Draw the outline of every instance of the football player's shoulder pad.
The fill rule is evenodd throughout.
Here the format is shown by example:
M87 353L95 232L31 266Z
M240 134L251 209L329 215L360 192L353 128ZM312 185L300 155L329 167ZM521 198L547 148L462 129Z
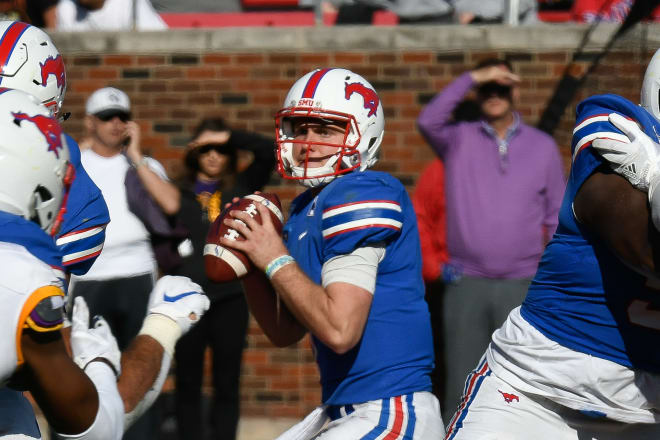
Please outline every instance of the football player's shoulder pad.
M327 194L320 202L322 213L322 231L324 242L324 253L326 259L351 252L355 249L369 244L387 242L399 236L403 223L403 212L402 207L406 194L403 185L396 179L386 173L368 171L349 174L334 181L326 188Z

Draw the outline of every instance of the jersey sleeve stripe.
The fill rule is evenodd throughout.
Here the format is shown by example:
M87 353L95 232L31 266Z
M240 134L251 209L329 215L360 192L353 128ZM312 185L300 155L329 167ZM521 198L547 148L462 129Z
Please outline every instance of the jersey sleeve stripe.
M66 234L60 237L56 241L56 245L61 246L65 244L71 243L75 241L80 240L96 235L100 233L105 229L106 225L97 226L75 231Z
M16 344L18 365L20 365L24 362L23 355L21 348L21 339L24 328L24 325L33 309L44 299L51 296L57 296L64 297L64 292L59 287L50 285L48 286L44 286L37 289L32 293L24 304L19 317L16 334ZM54 328L50 330L56 330L59 328Z
M391 209L384 209L376 207L367 207L365 206L360 209L350 210L343 212L333 212L332 215L322 219L322 229L326 229L350 222L366 219L378 219L382 218L394 220L400 223L403 222L403 217L402 212Z
M601 114L597 115L593 115L586 118L582 121L576 125L572 133L575 134L580 130L589 125L595 122L608 122L609 118L609 114Z
M399 212L402 212L400 205L396 202L385 200L373 200L367 201L355 202L331 207L324 210L322 215L322 219L326 219L336 215L348 212L355 211L362 209L387 209Z
M605 132L599 132L593 133L586 135L579 140L576 144L574 150L572 159L573 163L580 151L589 146L590 146L592 141L598 138L605 139L610 139L628 143L630 142L626 135L617 133L610 131Z
M326 229L322 231L324 239L328 239L342 233L363 229L372 228L388 228L396 230L400 230L402 226L402 222L389 218L374 218L372 217L343 223Z
M77 252L74 252L63 256L62 259L64 266L68 266L97 256L101 253L103 247L103 243L99 245L94 247L93 248Z

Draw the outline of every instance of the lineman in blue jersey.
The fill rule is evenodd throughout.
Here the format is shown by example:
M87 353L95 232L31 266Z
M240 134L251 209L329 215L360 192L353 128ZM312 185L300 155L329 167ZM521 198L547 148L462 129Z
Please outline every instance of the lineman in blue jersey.
M596 95L578 104L571 149L572 165L555 235L547 247L524 302L493 335L491 343L477 368L468 376L461 405L448 425L446 439L607 439L660 439L660 352L654 348L660 341L660 297L657 288L660 269L656 255L660 247L660 235L651 215L655 209L652 199L650 211L647 196L659 181L657 172L660 154L657 135L660 131L658 93L660 57L657 52L646 73L641 107L617 95ZM650 81L656 84L652 91L646 86Z
M66 78L64 64L61 56L48 35L42 30L23 22L7 21L0 21L0 65L3 66L0 75L0 86L20 90L37 97L51 112L55 116L60 112L66 88ZM64 214L59 227L59 231L55 237L61 260L60 264L66 272L81 275L85 274L101 252L105 238L105 227L110 220L107 207L100 191L87 174L80 161L80 152L77 144L70 136L66 135L71 154L70 161L75 169L75 177L67 201L67 210Z
M280 439L374 439L379 438L438 439L443 433L438 401L431 393L430 373L433 366L432 335L421 275L421 256L416 220L409 197L400 182L388 174L368 170L376 161L384 127L383 108L373 87L362 77L350 71L338 68L316 70L301 77L289 91L282 110L276 115L279 171L284 178L297 180L309 189L293 201L289 219L283 229L284 243L269 220L267 208L257 204L264 225L257 224L248 214L235 211L224 221L246 237L243 242L221 239L220 244L244 251L257 268L245 278L245 290L251 311L271 341L279 346L287 346L300 340L307 332L311 333L321 377L323 404L301 422L282 435Z
M162 277L152 293L152 302L140 332L122 356L106 321L100 317L90 329L89 311L83 299L77 299L74 307L70 341L71 355L67 352L60 330L63 326L64 284L59 272L53 270L60 260L52 238L64 210L73 175L66 140L58 123L36 98L22 91L0 88L0 189L0 354L0 438L17 439L41 439L31 406L21 391L30 391L59 439L108 440L121 438L123 432L154 400L162 388L176 341L208 308L209 302L199 286L184 277Z

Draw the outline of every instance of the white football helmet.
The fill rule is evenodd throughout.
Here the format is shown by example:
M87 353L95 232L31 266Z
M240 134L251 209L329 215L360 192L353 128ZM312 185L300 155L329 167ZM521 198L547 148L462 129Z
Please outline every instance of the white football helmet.
M641 106L651 113L656 119L660 120L660 49L658 49L653 56L647 67L642 86L640 102Z
M60 111L66 90L66 75L62 57L48 35L42 30L26 23L15 21L0 21L0 87L4 87L21 90L38 98L40 102L50 109L51 115L55 115Z
M300 78L292 87L285 98L284 108L276 114L276 136L278 148L278 171L284 178L297 180L307 187L314 187L328 183L337 176L356 170L362 171L374 165L378 159L377 155L384 133L384 121L383 108L375 90L363 77L349 70L340 68L326 68L312 71ZM300 164L294 157L294 146L298 144L311 145L308 141L296 140L292 124L294 118L315 118L347 128L343 144L324 144L317 141L313 144L333 146L337 148L337 153L328 159L324 165L317 168L307 167L307 157Z
M53 235L57 233L64 213L69 188L73 180L75 171L69 160L69 150L60 126L56 119L50 116L50 111L36 98L22 91L0 88L0 177L0 210L24 217L35 222L45 231Z

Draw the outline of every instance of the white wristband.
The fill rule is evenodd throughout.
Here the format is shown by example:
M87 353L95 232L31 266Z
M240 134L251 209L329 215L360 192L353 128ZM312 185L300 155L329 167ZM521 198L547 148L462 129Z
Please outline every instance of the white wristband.
M150 313L145 319L142 327L138 334L139 335L147 335L153 338L161 344L166 352L171 356L173 356L175 345L182 333L180 326L172 319L163 314L155 313Z

